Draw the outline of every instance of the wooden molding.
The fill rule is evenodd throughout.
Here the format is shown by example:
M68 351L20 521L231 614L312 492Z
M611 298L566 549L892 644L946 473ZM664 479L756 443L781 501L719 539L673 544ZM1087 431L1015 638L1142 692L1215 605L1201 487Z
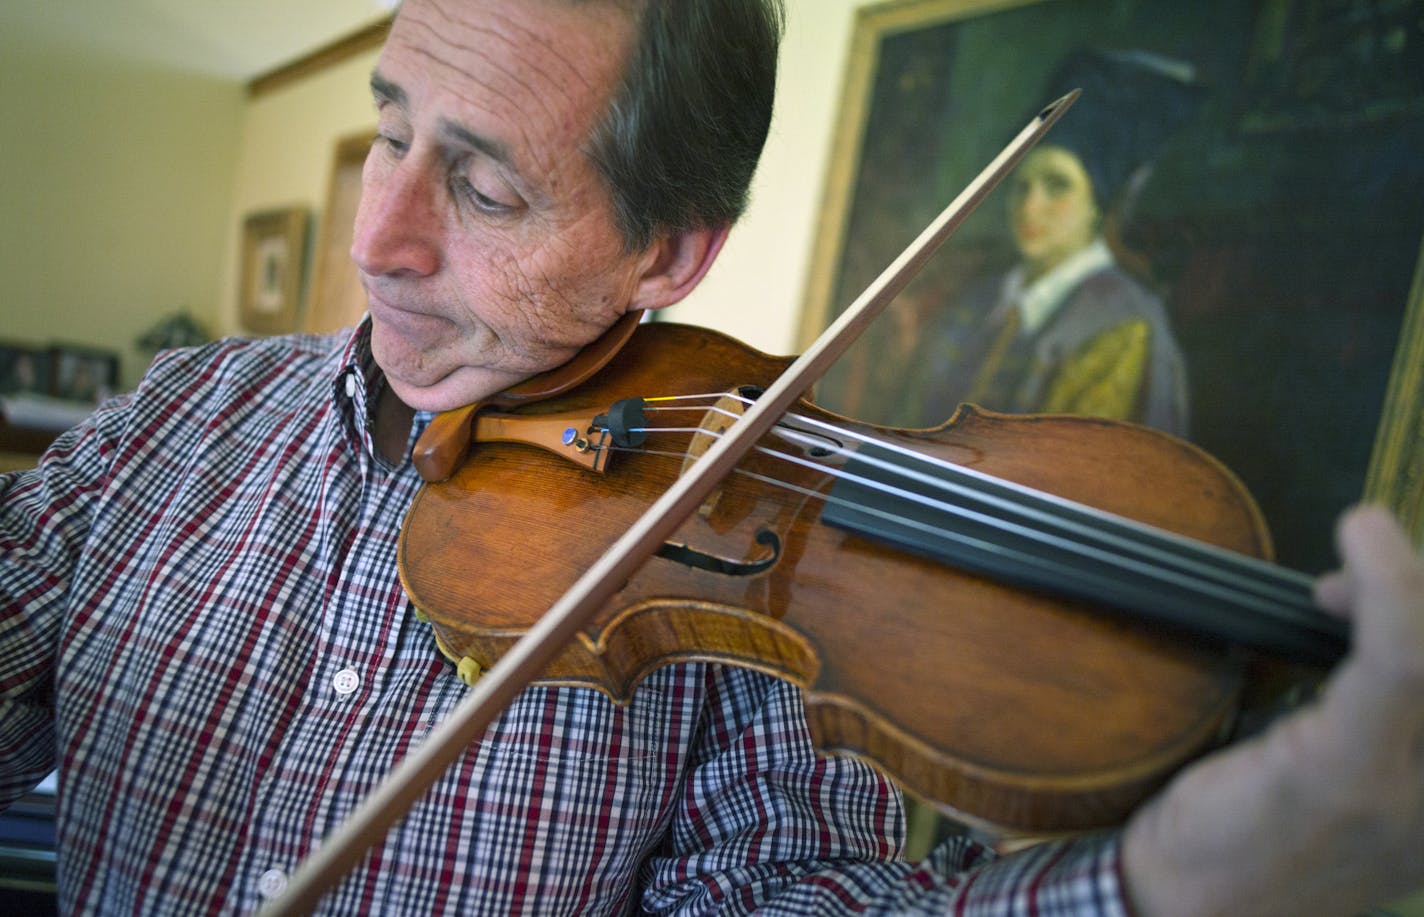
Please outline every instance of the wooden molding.
M359 54L381 46L389 31L392 17L386 17L291 62L253 79L247 85L248 97L255 97L275 90L339 63Z

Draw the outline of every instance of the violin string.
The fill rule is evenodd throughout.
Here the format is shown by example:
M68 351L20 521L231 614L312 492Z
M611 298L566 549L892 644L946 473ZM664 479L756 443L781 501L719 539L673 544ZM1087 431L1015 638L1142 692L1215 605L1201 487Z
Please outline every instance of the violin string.
M1056 581L1075 583L1086 588L1088 594L1105 594L1115 586L1117 581L1108 576L1096 575L1081 566L1062 562L1046 555L1019 550L1001 543L991 542L951 528L947 528L877 508L854 504L849 500L754 472L738 469L744 475L811 498L819 498L825 502L852 507L859 513L868 513L890 521L899 526L915 529L929 537L953 542L961 548L993 554L1011 561L1021 568L1032 568Z
M1056 582L1076 584L1087 595L1105 595L1120 583L1111 576L1097 574L1080 564L1068 563L1045 555L1028 552L985 540L955 529L936 525L879 508L860 505L844 498L739 467L734 469L735 473L805 497L843 506L887 520L902 528L914 529L929 537L954 543L960 549L990 553L1016 564L1018 569L1032 569L1045 578ZM768 455L804 465L820 473L855 479L859 477L835 470L828 470L819 464L761 446L753 448ZM663 451L656 453L676 459L683 457L678 453ZM867 486L878 487L878 482L860 478ZM925 500L921 494L905 494L908 498Z
M1204 553L1230 565L1251 568L1267 577L1293 581L1297 584L1309 585L1311 578L1297 571L1275 565L1267 561L1160 528L1020 484L993 476L975 469L945 461L891 441L858 436L854 431L850 431L811 417L798 417L812 426L820 426L894 452L908 459L931 465L946 473L996 486L1072 512L1104 522L1137 536L1171 542L1184 550ZM1133 542L1123 541L1124 546L1133 547Z
M1036 524L1024 524L871 479L836 472L859 483L963 521L977 523L1016 537L1022 543L1070 554L1118 572L1141 576L1198 596L1204 596L1222 603L1244 605L1263 615L1294 624L1320 623L1301 593L1281 589L1279 583L1235 578L1235 571L1201 566L1194 559L1165 554L1153 546L1124 543L1114 535L1079 526L1074 520L1044 515L1026 507L1019 507L989 495L969 492L959 485L945 483L942 487L973 500L999 505L1057 528L1077 530L1082 537L1063 536ZM907 470L871 456L857 455L857 460L901 475ZM1312 617L1304 622L1298 621L1294 609L1308 608ZM1099 582L1116 586L1120 580L1105 576ZM798 457L786 455L784 459L800 464L809 464ZM1157 555L1158 561L1136 557L1132 554ZM902 517L897 523L913 526L913 521ZM942 483L928 478L923 482L938 487ZM1116 547L1103 547L1093 542L1105 542ZM994 550L1001 555L1007 552L997 545ZM858 506L858 512L866 512L868 507ZM1017 552L1015 558L1029 556ZM1074 576L1081 572L1073 567Z
M854 508L880 517L900 525L916 529L924 534L950 540L964 547L981 550L996 551L1003 556L1009 556L1021 565L1033 567L1059 578L1083 579L1083 570L1056 562L1045 557L1002 547L954 530L943 528L877 508L857 506L847 499L743 468L733 468L734 473L807 498ZM677 459L685 458L687 454L664 450L652 450L628 447L611 447L616 451L652 455ZM757 445L754 450L779 458L797 461L796 457ZM821 473L857 478L837 471L828 471L823 466L806 462L808 466ZM673 428L651 428L650 432L670 432ZM1101 582L1104 588L1112 582L1102 577ZM876 482L862 479L867 485L876 486Z
M1184 625L1203 634L1281 652L1307 652L1306 658L1329 660L1338 634L1320 634L1315 625L1326 618L1313 608L1303 613L1313 616L1304 622L1266 600L1221 589L1192 580L1150 569L1146 583L1126 578L1119 564L1093 565L1071 555L1052 556L1042 550L1040 539L1019 539L1032 550L1024 550L934 522L904 517L895 512L813 490L743 469L738 472L777 487L846 507L863 518L866 514L890 521L899 531L912 530L943 552L930 554L954 566L954 558L979 557L967 563L971 571L997 578L1001 576L1054 593L1102 602L1168 623ZM761 450L801 463L822 474L824 468L775 451ZM1166 584L1185 587L1172 590L1163 588Z
M915 479L928 486L985 501L1038 523L1076 533L1077 539L1044 532L1041 528L1004 520L874 480L850 476L846 472L763 447L758 450L833 476L847 476L864 486L886 492L951 516L978 520L985 525L1016 534L1027 543L1047 545L1091 558L1110 567L1127 569L1192 591L1203 592L1223 600L1242 600L1242 591L1260 594L1268 604L1255 603L1264 614L1280 616L1291 613L1278 607L1280 602L1309 609L1306 625L1318 621L1316 610L1301 596L1300 589L1308 587L1308 579L1291 580L1296 572L1282 569L1251 558L1128 520L948 463L892 443L874 440L878 446L892 450L913 461L923 462L956 476L963 476L982 488L948 483L935 476L926 475L843 448L828 450L821 438L807 442L811 447L855 456L860 460ZM986 479L1001 488L1019 491L1108 520L1129 523L1124 528L1137 534L1167 535L1174 548L1207 549L1205 559L1164 553L1165 549L1152 545L1124 541L1121 536L1086 527L1070 518L1052 515L985 493L977 479ZM793 415L794 420L834 432L842 439L863 442L868 438L814 418ZM945 537L946 531L879 510L875 513L900 524ZM744 474L800 492L802 488L742 470ZM692 401L727 397L727 392L700 396L684 396L680 400ZM699 428L680 427L680 431L717 436L717 432ZM1082 538L1114 545L1116 549L1105 549L1082 543ZM1122 555L1123 548L1133 554L1147 554L1156 560L1138 560ZM1160 565L1189 567L1188 573L1167 571ZM782 430L782 434L794 441L805 434ZM1234 571L1217 566L1224 557L1230 566L1239 568ZM713 407L715 411L735 419L736 413ZM691 407L652 408L652 410L687 410ZM1291 623L1300 624L1299 615L1291 615ZM1040 566L1044 560L1023 561ZM1263 569L1268 579L1258 578ZM811 490L810 495L828 497ZM1215 581L1227 577L1225 585ZM1020 559L1030 556L1018 551ZM1248 562L1238 566L1238 558Z
M886 441L869 440L879 447L891 450L904 457L930 465L942 473L966 479L971 483L949 481L867 455L856 454L857 460L904 476L918 483L972 498L1006 511L1017 512L1035 522L1065 529L1076 537L1100 540L1123 552L1146 554L1158 563L1187 565L1203 575L1215 574L1217 567L1200 566L1200 560L1182 552L1206 551L1234 566L1241 560L1246 568L1254 563L1269 579L1256 585L1282 597L1295 594L1281 583L1301 575L1212 545L1139 523L1129 519L947 462ZM974 485L1008 491L1025 501L1038 501L1048 506L1049 510L1034 509L1029 502L1017 502L993 495L990 489L975 490ZM1119 529L1121 533L1089 526L1076 519L1076 515L1093 522L1107 523ZM1169 552L1152 541L1168 541L1179 553ZM800 418L813 425L821 425L813 418ZM850 430L840 433L855 436ZM1050 510L1061 510L1058 516Z
M1067 527L1078 537L1105 538L1120 550L1151 554L1156 562L1189 565L1203 575L1213 575L1224 566L1233 574L1256 578L1238 581L1243 588L1264 589L1273 594L1291 597L1310 584L1310 578L1298 572L1204 542L1161 529L939 459L889 441L870 438L813 417L788 415L800 422L829 431L840 438L872 443L912 461L930 465L941 474L965 479L985 487L992 486L1068 513L1056 516L1030 509L1027 505L990 497L985 490L965 485L951 485L938 476L915 473L904 467L877 461L873 457L857 454L857 459L909 477L926 486L941 487L994 504L1003 509L1031 516L1036 522ZM1121 536L1099 529L1085 528L1071 519L1072 515L1113 526L1125 534ZM1149 546L1148 542L1166 543L1173 551ZM711 409L735 417L720 407Z
M808 498L852 508L861 513L869 513L901 526L918 530L926 536L952 542L961 548L973 551L991 552L1016 564L1021 568L1031 568L1053 581L1073 583L1084 589L1086 594L1101 594L1117 584L1111 577L1093 574L1080 565L1071 564L1040 554L1022 551L975 537L969 534L900 515L877 507L862 506L844 498L739 467L734 469L735 473ZM843 472L827 471L823 466L784 453L758 446L756 450L772 456L804 464L817 472L856 478ZM684 457L676 452L659 451L652 454L665 455L674 459ZM876 482L861 478L868 486L876 486ZM625 449L619 451L638 451L648 455L648 450Z

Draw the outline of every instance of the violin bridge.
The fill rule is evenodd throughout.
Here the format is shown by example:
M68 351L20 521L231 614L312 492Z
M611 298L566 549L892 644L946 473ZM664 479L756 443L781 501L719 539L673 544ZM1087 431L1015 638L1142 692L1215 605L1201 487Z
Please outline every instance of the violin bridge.
M680 473L686 473L693 463L710 449L744 413L746 409L745 399L733 392L723 396L709 409L704 413L698 425L698 432L693 435L687 449ZM705 518L710 517L715 510L722 492L720 486L711 492L698 509L698 513Z

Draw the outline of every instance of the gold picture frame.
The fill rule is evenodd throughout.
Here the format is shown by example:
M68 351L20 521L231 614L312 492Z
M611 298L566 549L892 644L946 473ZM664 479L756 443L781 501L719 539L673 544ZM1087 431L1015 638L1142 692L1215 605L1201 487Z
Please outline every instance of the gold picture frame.
M244 220L240 264L239 315L242 326L248 331L260 334L283 334L296 330L304 275L308 214L305 208L291 207L254 212Z
M1156 279L1181 328L1193 386L1190 437L1237 472L1261 504L1283 562L1312 572L1333 563L1330 524L1347 504L1361 500L1385 503L1424 543L1424 168L1396 157L1424 138L1424 98L1376 78L1353 80L1350 70L1328 71L1335 96L1309 97L1322 68L1381 67L1340 53L1304 60L1361 36L1331 35L1333 9L1323 0L1205 0L1197 5L1165 0L895 0L858 9L802 314L801 345L813 340L1041 104L1045 77L1070 51L1088 46L1135 49L1192 59L1211 95L1201 118L1151 172L1138 239L1174 246L1163 259L1170 267ZM914 284L847 357L816 393L831 408L879 422L924 426L945 418L909 421L870 413L915 371L902 347L919 339ZM1004 191L995 193L949 245L989 245L1003 235ZM1192 189L1169 193L1150 198L1153 183ZM953 271L957 255L941 253L941 276ZM1086 93L1074 109L1094 105Z

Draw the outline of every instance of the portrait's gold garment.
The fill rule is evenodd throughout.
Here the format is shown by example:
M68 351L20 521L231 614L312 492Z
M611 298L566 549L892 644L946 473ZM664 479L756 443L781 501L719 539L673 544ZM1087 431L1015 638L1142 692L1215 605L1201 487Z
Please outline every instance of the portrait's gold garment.
M1134 320L1113 327L1086 342L1082 349L1061 367L1045 393L1041 408L1044 412L1084 414L1121 420L1131 420L1137 403L1149 355L1150 329L1146 321Z

